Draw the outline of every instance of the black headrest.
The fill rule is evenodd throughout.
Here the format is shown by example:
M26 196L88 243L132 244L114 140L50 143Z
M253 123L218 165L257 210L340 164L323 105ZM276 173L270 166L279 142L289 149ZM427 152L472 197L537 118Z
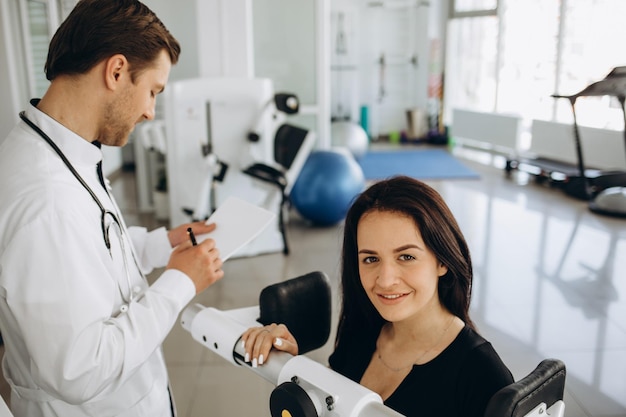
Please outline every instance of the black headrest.
M331 291L328 277L323 272L312 272L307 274L268 286L261 291L259 299L260 317L258 321L263 324L280 323L285 324L293 335L298 343L300 355L323 346L327 341L330 333L331 317Z

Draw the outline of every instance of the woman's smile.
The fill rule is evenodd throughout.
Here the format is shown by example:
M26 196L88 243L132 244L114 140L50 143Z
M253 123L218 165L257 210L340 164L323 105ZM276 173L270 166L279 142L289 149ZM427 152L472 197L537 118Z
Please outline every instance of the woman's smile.
M392 304L396 304L404 300L410 293L395 293L393 294L378 294L378 296L382 303L389 305Z

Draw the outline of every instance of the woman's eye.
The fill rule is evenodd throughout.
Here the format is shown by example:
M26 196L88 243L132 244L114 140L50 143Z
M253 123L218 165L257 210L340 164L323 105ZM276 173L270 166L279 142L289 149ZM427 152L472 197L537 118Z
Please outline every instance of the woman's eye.
M401 256L400 254L400 259L403 260L407 261L410 260L414 260L415 258L414 256L407 254L402 254Z
M376 261L377 259L378 258L371 256L369 256L362 259L362 262L366 264L370 264Z

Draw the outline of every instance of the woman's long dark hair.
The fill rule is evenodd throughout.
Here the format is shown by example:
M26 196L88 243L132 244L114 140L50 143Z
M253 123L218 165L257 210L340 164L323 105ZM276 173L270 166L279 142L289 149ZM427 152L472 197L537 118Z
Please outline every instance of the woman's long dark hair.
M420 232L425 244L434 254L437 260L448 268L448 272L439 279L438 290L440 301L451 313L459 317L470 327L475 328L469 316L473 272L469 249L462 233L451 211L438 192L423 182L404 176L397 176L374 184L359 196L348 211L345 222L342 256L342 275L341 279L342 295L342 307L335 344L336 348L345 336L347 341L353 338L373 340L377 337L385 321L370 301L360 281L358 264L357 228L360 220L364 214L375 210L403 214L413 219Z

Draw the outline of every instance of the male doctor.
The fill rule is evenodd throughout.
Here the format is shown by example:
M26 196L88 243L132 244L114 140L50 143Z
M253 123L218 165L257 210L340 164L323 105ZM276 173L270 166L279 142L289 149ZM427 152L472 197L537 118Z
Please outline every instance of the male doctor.
M162 228L149 232L136 226L127 229L100 169L102 155L99 145L124 146L136 123L154 118L156 95L164 90L171 67L178 59L181 47L151 10L137 0L81 0L57 31L50 44L45 70L51 85L41 100L33 100L0 148L0 328L6 348L2 369L11 389L11 410L18 417L61 416L132 416L169 417L175 414L161 345L183 308L194 296L223 277L222 262L212 239L194 245L187 230L190 226L195 234L206 234L216 227L195 222L169 231ZM166 266L164 273L150 286L143 275L155 267Z

